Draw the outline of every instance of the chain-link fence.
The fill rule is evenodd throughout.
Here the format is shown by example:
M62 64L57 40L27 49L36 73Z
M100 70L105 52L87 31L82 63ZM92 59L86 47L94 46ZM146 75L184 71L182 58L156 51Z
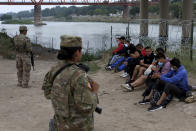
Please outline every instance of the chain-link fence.
M195 60L196 41L195 43L196 35L196 31L194 26L193 30L193 34L191 28L192 26L192 21L178 21L173 20L165 21L158 19L148 19L146 20L142 20L142 23L148 25L148 36L146 37L140 35L140 31L144 35L146 28L140 28L141 20L133 20L128 23L92 23L88 22L84 23L61 23L59 22L47 23L47 26L40 27L28 26L28 32L27 36L31 39L32 43L40 44L45 47L50 48L59 49L60 45L60 36L64 34L71 35L76 35L82 37L83 42L84 52L88 50L88 52L92 53L96 53L99 51L103 51L111 48L112 47L117 46L116 39L114 39L118 36L125 36L131 38L131 42L136 45L142 40L144 45L145 46L149 45L154 48L159 46L164 43L168 51L173 51L175 55L184 56L190 55L191 50L190 41L189 37L182 40L182 34L185 33L185 36L192 37L191 34L193 35L193 56ZM18 29L18 25L14 26L6 25L5 28L8 28L7 33L11 36L15 36ZM165 34L169 37L159 37L159 30L161 30L163 35ZM158 26L161 24L168 26L168 30L161 29L165 26ZM182 42L186 43L186 46L182 46ZM196 23L196 22L193 22L193 26ZM61 28L65 28L64 30ZM163 31L169 32L167 33Z

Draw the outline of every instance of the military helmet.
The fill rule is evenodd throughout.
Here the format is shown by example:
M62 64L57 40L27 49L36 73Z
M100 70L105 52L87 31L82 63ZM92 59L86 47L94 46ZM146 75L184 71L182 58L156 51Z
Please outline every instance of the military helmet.
M20 26L19 29L19 31L27 31L27 27L25 26Z
M60 46L61 48L72 47L82 47L82 41L81 37L76 36L72 36L64 35L62 36L61 37L61 41Z

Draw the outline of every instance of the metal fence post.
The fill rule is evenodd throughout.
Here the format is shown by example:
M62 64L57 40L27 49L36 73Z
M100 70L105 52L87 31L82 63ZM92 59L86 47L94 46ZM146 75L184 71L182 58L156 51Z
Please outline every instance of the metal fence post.
M190 48L190 60L193 61L193 39L194 25L194 20L192 20L191 25L192 26L191 29L191 35Z
M112 48L112 25L111 27L111 50Z
M36 37L36 45L37 43L37 35Z
M52 39L52 49L54 49L53 46L53 36Z

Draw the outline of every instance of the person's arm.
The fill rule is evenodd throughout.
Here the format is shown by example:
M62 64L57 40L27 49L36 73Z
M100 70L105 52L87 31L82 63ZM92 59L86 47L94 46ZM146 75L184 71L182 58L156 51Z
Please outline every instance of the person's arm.
M52 73L50 70L45 76L44 81L42 87L43 92L44 90L44 95L46 99L51 99L51 91L53 82L52 84L51 81L52 77Z
M183 73L179 72L177 74L171 77L170 78L163 75L160 77L160 79L167 82L172 84L176 84L180 82L180 79L181 81L184 76Z
M116 54L119 50L123 49L123 44L119 44L118 48L116 48L113 52L113 54Z
M168 77L168 78L172 76L174 72L175 71L171 70L167 73L160 76L164 77Z
M127 50L126 47L121 48L123 49L117 51L116 54L122 54L126 53Z
M96 92L94 92L92 85L88 80L86 76L85 78L85 75L81 75L74 83L76 84L73 85L74 89L73 93L75 105L77 111L80 112L86 113L88 114L94 112L97 105L98 99L97 101L97 96Z
M151 65L149 64L145 64L143 59L142 61L141 59L140 64L142 66L147 68Z

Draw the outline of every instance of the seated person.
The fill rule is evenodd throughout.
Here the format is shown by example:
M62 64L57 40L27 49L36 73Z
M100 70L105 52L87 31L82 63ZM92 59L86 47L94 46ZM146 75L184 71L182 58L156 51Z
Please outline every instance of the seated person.
M125 42L125 38L126 37L122 36L118 39L117 37L117 42L119 42L118 46L112 53L114 56L118 51L122 50Z
M134 81L135 81L136 78L139 77L144 74L144 72L152 63L155 57L154 53L152 53L151 47L147 47L145 48L146 54L147 55L145 55L143 60L140 61L140 64L135 67L132 78L131 77L130 83Z
M125 63L124 73L120 76L124 78L128 76L129 76L129 80L128 78L127 80L126 84L127 83L129 82L131 77L132 77L133 73L134 70L136 65L140 65L139 64L138 60L142 60L146 53L145 52L145 48L144 50L142 43L141 45L140 43L135 46L136 47L130 46L129 53L130 55L134 55L134 54L137 49L137 53L138 51L140 56L136 59L135 59L133 63L132 64L132 60L127 60Z
M110 65L114 64L118 59L122 57L123 56L118 55L121 53L117 53L122 50L123 50L124 46L125 48L124 42L125 44L125 38L126 37L122 36L121 37L116 39L117 42L119 43L118 46L112 53L113 54L111 60L110 58L108 65L104 68L107 70L111 70L111 69Z
M146 55L146 52L142 44L140 44L140 43L136 45L136 48L139 52L140 50L141 55L144 56Z
M159 54L165 54L165 52L163 48L160 47L155 50L156 55Z
M149 109L148 107L148 111L155 111L163 108L164 107L165 107L162 103L168 95L175 96L180 99L182 99L186 97L186 92L190 90L188 86L188 83L187 72L183 65L181 65L180 60L176 58L173 58L170 62L171 65L171 69L167 74L161 75L157 73L156 73L152 76L155 78L160 79L159 85L155 85L154 89L156 89L159 91L163 90L162 91L164 92L162 93L160 99L158 100L156 104L153 104ZM151 92L149 96L144 100L149 103L151 98L152 98L153 94L153 90L151 90Z
M139 64L140 60L144 58L142 57L141 56L140 51L139 51L135 49L134 53L130 54L130 57L134 59L128 59L125 63L124 61L125 67L124 72L126 72L127 73L129 77L131 77L135 68L135 66ZM129 80L130 79L126 80L129 81ZM124 77L126 77L125 75Z
M162 75L167 73L169 72L171 67L170 66L170 61L166 59L165 55L163 54L158 54L156 57L158 64L157 63L156 67L151 67L152 71L151 72L149 75L143 75L137 79L137 80L132 83L127 84L123 84L122 86L127 89L131 91L132 91L136 88L144 84L145 84L145 83L147 80L148 77L148 84L154 82L154 79L150 76L152 76L151 74L156 73L158 73ZM151 64L154 65L155 65L155 63ZM153 79L152 81L150 80Z
M121 55L121 57L117 59L114 63L108 66L108 69L111 70L122 63L124 61L129 59L129 49L132 48L130 49L134 48L134 45L129 42L131 41L126 40L122 50L120 50L115 54L118 54L120 57Z

